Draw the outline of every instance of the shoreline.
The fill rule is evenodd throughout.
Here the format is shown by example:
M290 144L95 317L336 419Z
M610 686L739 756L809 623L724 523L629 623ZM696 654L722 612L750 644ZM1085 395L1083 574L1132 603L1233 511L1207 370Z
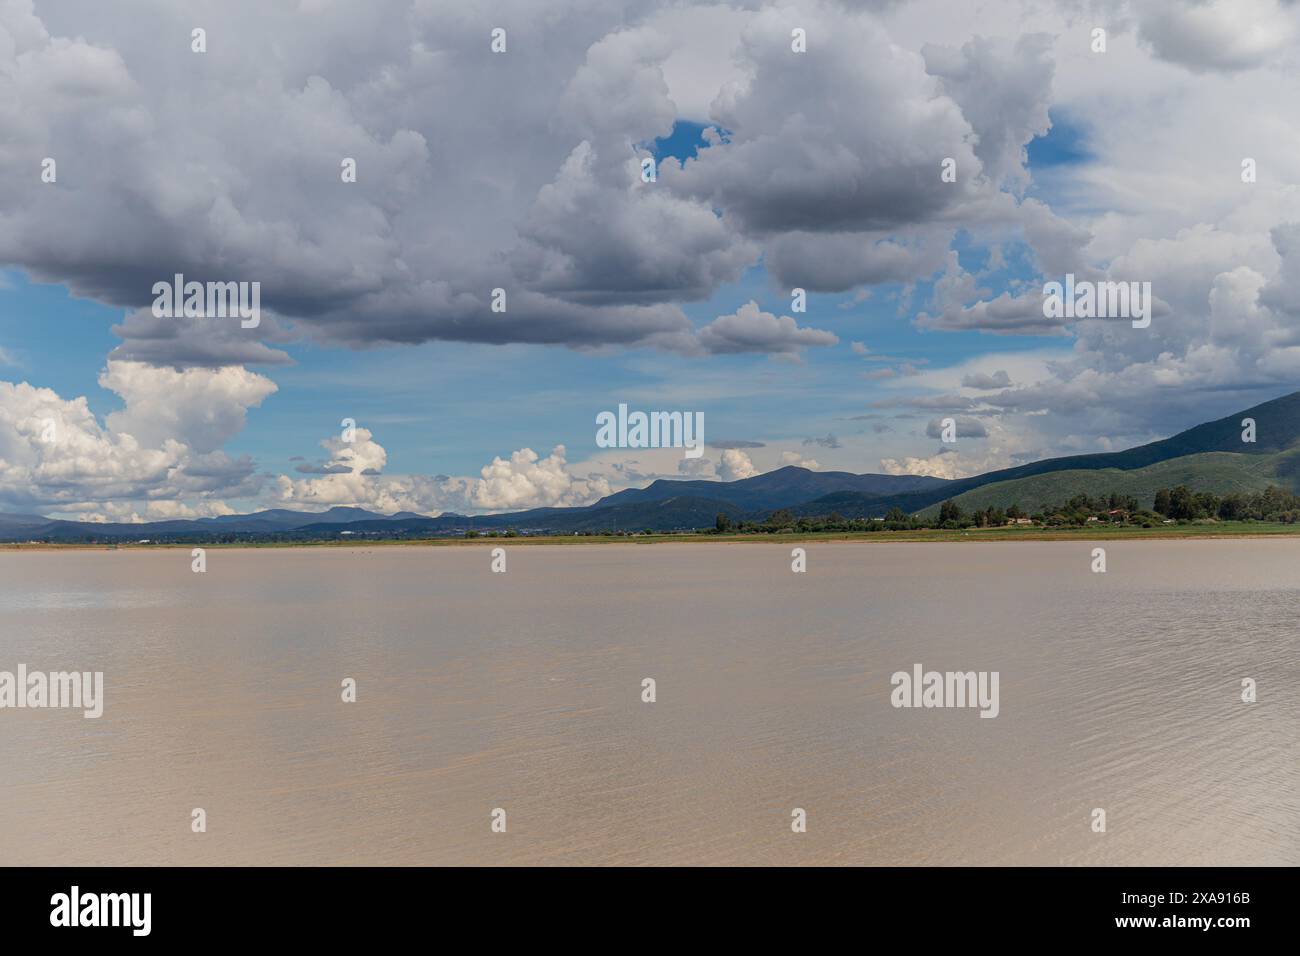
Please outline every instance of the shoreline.
M161 543L0 542L0 552L128 551L186 550L194 548L232 550L404 547L469 547L653 545L665 543L766 544L805 543L940 543L1058 541L1203 539L1208 540L1300 537L1300 526L1257 522L1153 528L1061 528L1028 530L1003 528L957 530L927 529L908 531L775 533L771 534L657 534L628 536L574 535L456 538L396 539L261 542L249 541L210 543Z

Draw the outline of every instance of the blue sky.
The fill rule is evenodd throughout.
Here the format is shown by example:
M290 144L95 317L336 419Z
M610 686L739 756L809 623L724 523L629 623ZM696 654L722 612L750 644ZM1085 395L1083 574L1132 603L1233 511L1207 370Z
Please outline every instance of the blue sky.
M44 12L22 2L0 14L0 118L12 132L0 166L0 510L130 520L270 506L479 511L584 503L660 476L735 479L792 463L811 468L959 477L1045 456L1128 447L1297 388L1300 347L1290 330L1300 313L1300 147L1285 120L1297 91L1295 7L1250 0L1265 33L1239 26L1220 0L1196 8L1116 6L1103 55L1071 4L991 4L971 12L924 0L863 10L825 0L796 4L648 4L629 15L559 2L545 17L526 5L501 8L512 39L507 55L484 52L485 12L384 0L368 11L329 7L308 18L238 0L211 12L212 51L200 57L166 39L186 25L171 11L137 31L77 1ZM150 316L151 284L179 272L200 281L259 281L267 320L257 331ZM1160 313L1148 331L1105 320L1052 321L1041 313L1041 285L1064 275L1151 283ZM635 408L704 412L708 455L693 465L676 453L597 448L594 416L623 402ZM932 435L941 416L963 420L963 440L945 448ZM344 417L366 430L356 445L337 443ZM510 290L506 314L487 307L495 286ZM656 183L638 181L644 156L659 161ZM358 182L340 180L340 156L356 159ZM792 286L808 287L807 312L791 310ZM807 52L790 49L791 25L807 30ZM1259 180L1242 183L1242 156L1258 163ZM41 162L59 159L57 181L42 182ZM940 180L943 160L955 159L956 182ZM46 422L59 424L57 443L39 439Z
M909 321L917 308L899 304L903 295L918 308L927 302L933 283L922 281L907 291L901 282L876 286L862 302L855 293L809 295L806 323L836 333L840 345L804 354L802 368L773 367L765 356L741 355L682 360L647 349L590 352L531 345L491 346L451 342L352 350L297 343L285 347L296 363L272 373L280 390L251 415L248 427L227 446L235 454L250 454L267 469L291 471L294 456L318 457L317 442L347 416L382 434L395 471L470 474L494 456L522 446L563 444L575 452L596 452L594 414L635 396L650 396L665 379L676 383L675 394L706 411L709 438L753 440L870 434L870 425L848 420L867 411L867 402L881 392L860 375L877 367L851 352L850 342L865 342L874 353L933 368L955 365L989 350L989 339L979 332L925 332ZM120 397L95 383L107 355L120 341L110 328L123 319L124 310L71 295L65 285L35 283L18 271L9 271L0 298L0 341L27 381L68 396L83 394L100 417L123 406ZM686 304L682 309L699 326L751 299L774 314L790 313L790 296L776 289L760 263L704 301ZM1029 169L1086 161L1086 144L1079 128L1059 124L1029 145ZM654 157L692 158L702 145L702 123L676 122L672 135L655 141ZM996 295L1013 279L1029 280L1035 274L1019 243L1005 248L1009 266L986 277ZM751 378L758 387L728 397L681 384L719 374ZM982 270L990 254L961 235L954 244L964 268ZM1043 348L1038 336L1003 336L995 343L1000 352ZM782 381L781 395L765 397L764 378ZM867 459L860 470L877 467Z
M393 470L453 474L472 473L493 457L519 447L564 444L574 453L596 453L594 415L625 400L649 408L661 382L674 383L664 397L706 411L709 439L773 440L870 433L868 424L847 420L867 411L868 400L881 392L860 376L875 367L850 351L850 342L864 341L874 353L923 366L952 366L988 349L982 333L917 331L900 305L902 283L876 287L864 302L852 294L810 294L804 323L836 333L840 345L806 353L794 368L757 355L670 358L650 348L587 352L522 344L500 346L447 342L356 350L299 343L284 346L296 363L270 373L280 389L251 414L248 426L226 446L234 454L249 454L271 471L292 471L294 456L319 457L318 441L349 415L382 436ZM0 295L0 342L26 381L66 396L85 395L99 417L122 407L121 397L95 383L107 355L119 342L110 327L123 320L124 310L72 296L65 285L34 283L12 270ZM790 296L777 291L760 264L704 301L685 305L683 311L700 326L750 300L774 314L790 314ZM698 124L680 124L687 132L660 143L657 155L689 156ZM751 380L755 387L720 396L706 382L719 375ZM1010 336L998 340L999 351L1042 348L1038 336ZM987 251L956 244L965 266L979 269L987 260ZM999 293L1008 277L1028 278L1030 271L1023 262L990 278ZM910 300L924 304L933 283L920 282ZM779 395L768 395L764 381L781 383ZM858 470L871 470L877 463L866 459Z

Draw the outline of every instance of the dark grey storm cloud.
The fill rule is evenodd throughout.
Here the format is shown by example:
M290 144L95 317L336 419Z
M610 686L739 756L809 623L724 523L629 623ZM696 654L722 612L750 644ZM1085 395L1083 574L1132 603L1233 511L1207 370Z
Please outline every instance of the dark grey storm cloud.
M1028 183L1025 146L1031 139L1047 132L1051 125L1048 114L1053 73L1052 38L1045 34L1028 34L1015 39L976 37L958 49L927 44L922 50L928 72L940 78L945 90L960 106L964 116L979 133L974 149L986 175L999 182L1006 180L1021 186Z
M343 345L451 341L646 345L688 353L749 351L785 353L834 340L816 329L757 329L726 321L698 332L680 306L708 297L762 259L777 282L824 290L925 277L941 267L957 223L1013 219L1023 212L987 180L1014 177L1022 138L1039 126L1043 70L1036 40L909 53L896 46L873 12L894 4L814 4L800 14L818 54L791 59L787 12L747 8L737 35L720 37L747 77L744 86L700 92L725 130L683 167L665 159L654 182L641 181L642 144L669 133L679 115L662 68L679 44L649 3L508 3L488 9L451 2L279 5L237 0L202 8L207 53L189 49L197 14L181 6L150 6L146 17L125 16L89 0L40 8L15 0L0 15L8 45L0 44L0 261L103 302L135 310L150 304L152 284L180 272L188 281L259 281L263 308L286 321L257 335L179 323L169 328L137 313L119 326L124 341L114 358L175 365L282 364L283 330ZM489 32L508 23L507 53L489 51ZM57 183L42 183L37 173L45 156L57 160ZM964 82L975 72L992 80L977 98ZM957 183L938 181L945 156L957 163ZM356 182L341 180L344 159L356 160ZM505 290L505 309L493 310L493 289Z
M1300 319L1300 223L1285 223L1272 228L1270 235L1273 246L1280 260L1280 267L1276 276L1260 290L1259 299L1260 303L1289 317Z
M1012 382L1008 373L1004 370L999 370L992 373L971 373L964 376L961 383L963 387L985 390L1008 388L1012 386Z
M762 312L752 300L738 309L736 313L719 317L699 331L698 343L705 351L714 354L763 353L793 355L806 347L835 345L838 341L837 336L827 331L799 326L793 317Z
M133 311L122 323L112 327L112 331L124 341L109 354L109 360L141 361L160 365L209 366L257 364L264 365L288 365L293 361L287 353L267 343L289 343L295 337L269 314L262 314L257 328L243 328L237 318L216 318L155 317L148 308Z
M1142 0L1131 5L1138 19L1138 36L1156 56L1196 72L1237 72L1261 67L1293 47L1298 32L1293 2L1271 0Z
M919 327L955 331L976 330L994 334L1017 335L1063 335L1069 319L1045 317L1041 289L1030 292L1014 296L1004 292L992 300L981 300L965 306L959 301L950 302L937 314L922 312L916 318Z
M977 419L966 417L956 417L954 421L956 432L956 437L961 438L969 437L978 438L987 437L988 432L984 424ZM933 419L927 424L926 435L931 438L942 438L944 425L943 419Z

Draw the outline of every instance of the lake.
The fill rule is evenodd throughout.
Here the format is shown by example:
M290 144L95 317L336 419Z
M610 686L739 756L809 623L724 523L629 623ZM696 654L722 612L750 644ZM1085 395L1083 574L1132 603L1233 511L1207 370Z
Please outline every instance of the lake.
M1300 539L1105 541L1107 572L1092 572L1094 542L525 545L502 539L483 546L207 550L205 574L192 573L189 549L0 552L0 670L104 672L103 716L87 720L78 709L0 709L0 864L875 864L1300 864ZM891 675L914 668L999 674L996 718L969 707L893 707ZM791 573L792 546L806 548L807 573ZM506 548L507 572L491 572L491 546ZM191 832L193 809L205 811L206 833ZM342 701L344 679L356 681L356 702ZM806 833L791 830L795 808L805 811ZM1245 678L1255 681L1257 701L1242 702ZM505 810L505 832L492 832L495 809ZM643 679L653 678L655 702L643 702ZM1105 810L1105 832L1094 832L1094 809Z

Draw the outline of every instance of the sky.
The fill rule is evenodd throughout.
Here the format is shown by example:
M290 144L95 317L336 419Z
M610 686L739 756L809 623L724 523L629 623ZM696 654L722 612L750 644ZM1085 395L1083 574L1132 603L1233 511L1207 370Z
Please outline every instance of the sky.
M0 512L123 522L283 508L476 513L583 504L660 477L735 480L781 467L960 477L1056 455L1127 448L1300 389L1300 4L1277 0L988 2L625 3L603 0L197 2L186 3L0 0ZM1151 282L1153 320L1046 318L1042 286L1070 274L1087 281ZM619 408L703 413L706 451L598 447L596 416ZM261 321L155 315L155 282L258 282ZM940 422L952 417L958 440L940 441Z

